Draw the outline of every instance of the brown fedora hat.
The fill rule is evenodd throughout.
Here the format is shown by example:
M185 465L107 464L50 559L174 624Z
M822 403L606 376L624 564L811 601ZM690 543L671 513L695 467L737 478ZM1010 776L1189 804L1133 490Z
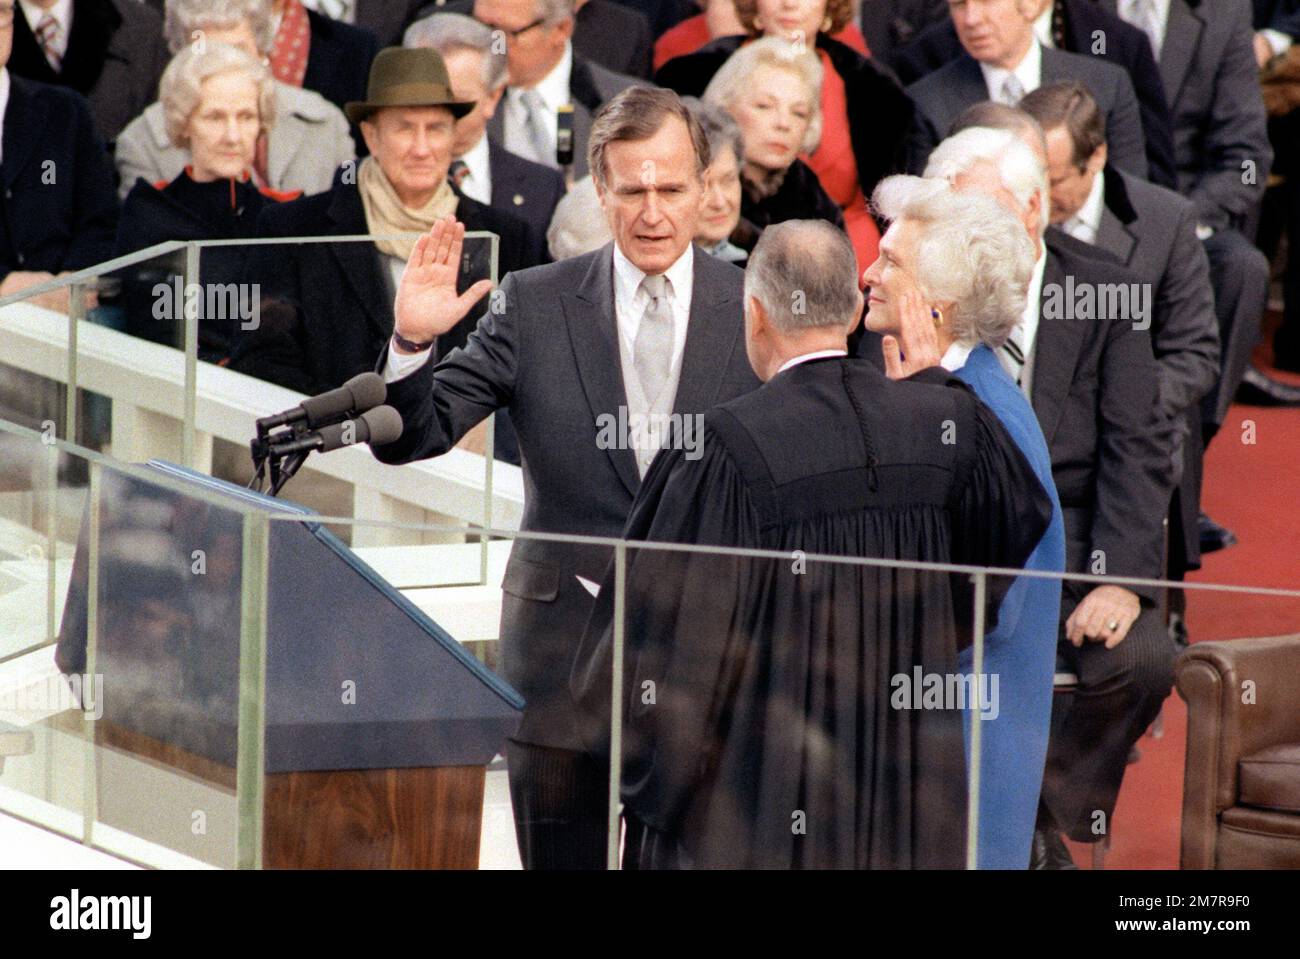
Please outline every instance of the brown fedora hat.
M438 52L427 48L411 49L391 47L379 52L371 66L366 101L345 104L345 112L351 123L360 123L377 110L386 107L412 107L439 106L447 108L457 119L474 109L475 103L459 100L453 94L444 62Z

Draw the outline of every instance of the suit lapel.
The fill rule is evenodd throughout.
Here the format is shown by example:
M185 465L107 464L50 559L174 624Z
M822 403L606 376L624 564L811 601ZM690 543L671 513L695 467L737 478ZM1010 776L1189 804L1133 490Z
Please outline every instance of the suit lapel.
M31 154L41 137L32 135L41 118L31 116L31 90L26 81L10 74L10 94L4 117L3 132L3 180L6 187L12 186L20 172L24 169ZM15 16L23 16L20 9Z
M371 243L353 242L337 242L327 244L341 272L361 303L372 328L382 337L391 336L393 323L387 287L379 271L386 268L375 246ZM361 234L369 232L359 191L355 186L337 185L327 211L336 228L330 232L340 235ZM383 304L388 304L390 308L380 312Z
M728 368L743 329L733 321L740 313L740 308L717 280L717 273L722 266L696 245L694 252L692 299L680 376L674 404L674 413L698 413L706 411L716 403L724 373Z
M956 62L955 75L958 82L957 94L952 112L954 118L969 105L991 99L988 87L978 61L963 52Z
M593 422L602 414L618 415L619 409L627 406L614 303L613 270L613 246L609 243L593 257L587 274L578 289L561 297L568 333L580 380L590 408ZM641 485L635 455L627 444L615 444L606 451L616 472L630 494L635 495Z
M1066 290L1066 275L1058 256L1048 249L1039 306L1040 316L1035 345L1031 401L1046 440L1050 445L1072 383L1085 328L1085 321L1059 317L1049 318L1042 315L1047 291L1054 288L1061 291Z
M1207 26L1206 22L1182 0L1171 0L1169 10L1165 36L1159 62L1159 66L1169 105L1172 111L1177 101L1200 43L1202 35Z
M1136 243L1136 239L1127 226L1121 222L1109 206L1103 206L1102 216L1094 245L1117 255L1126 266L1130 262Z

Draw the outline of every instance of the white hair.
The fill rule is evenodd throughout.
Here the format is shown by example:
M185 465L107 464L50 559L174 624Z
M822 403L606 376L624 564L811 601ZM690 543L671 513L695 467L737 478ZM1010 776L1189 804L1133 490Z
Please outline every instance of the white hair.
M1017 217L995 200L983 194L956 190L946 179L892 176L880 181L873 195L873 207L882 218L895 222L909 221L918 225L913 277L924 297L931 302L953 302L950 332L958 343L969 346L982 343L995 350L1002 346L1022 317L1038 252Z
M752 76L760 67L772 67L789 71L801 80L807 93L810 109L809 123L801 149L804 153L812 153L820 142L823 120L821 110L822 67L818 56L805 46L794 44L781 37L769 36L743 45L730 56L710 81L701 98L705 104L715 105L731 113L736 102L745 92L753 89Z
M166 0L164 26L164 36L172 53L177 53L195 39L195 33L211 28L228 29L246 21L253 34L258 50L264 55L269 55L274 43L274 32L269 0Z
M507 84L507 59L504 53L494 52L493 29L467 15L455 13L434 13L411 24L404 33L403 46L409 48L431 48L443 56L458 50L470 50L482 55L482 74L486 90L491 93Z
M201 102L203 82L212 77L229 73L238 73L250 80L256 88L261 130L268 131L273 126L275 115L275 88L270 70L241 49L226 43L215 43L205 46L188 46L175 56L164 71L160 83L160 101L163 111L165 128L171 142L179 148L188 149L187 129L191 118Z
M594 181L590 175L575 182L556 207L546 235L548 249L553 260L559 261L593 251L611 241L612 236L597 194Z
M983 127L969 127L945 139L932 151L924 172L925 177L936 177L952 182L980 162L989 163L995 167L1002 184L1024 211L1036 193L1040 196L1040 234L1050 223L1050 190L1047 171L1042 161L1022 139L1010 131Z

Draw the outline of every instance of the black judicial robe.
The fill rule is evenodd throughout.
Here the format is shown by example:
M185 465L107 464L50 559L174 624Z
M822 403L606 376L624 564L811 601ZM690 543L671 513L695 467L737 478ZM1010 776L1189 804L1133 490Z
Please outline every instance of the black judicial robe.
M754 392L705 413L700 442L680 442L655 458L633 507L624 536L630 540L760 548L783 552L789 559L757 559L628 548L622 801L629 820L629 864L647 868L959 868L964 862L966 789L961 714L957 709L896 708L894 676L957 673L957 650L969 644L972 595L965 575L798 560L816 554L1021 567L1048 526L1052 506L1035 473L993 414L969 390L938 368L897 383L863 360L831 357L796 365ZM607 755L614 590L614 569L607 573L573 670L571 687L591 751ZM989 629L1010 580L990 580L986 607Z

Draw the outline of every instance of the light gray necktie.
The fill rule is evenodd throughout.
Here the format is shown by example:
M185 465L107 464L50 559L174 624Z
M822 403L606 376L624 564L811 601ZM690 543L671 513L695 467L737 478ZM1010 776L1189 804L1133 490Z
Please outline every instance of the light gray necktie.
M668 281L664 275L647 275L640 284L650 298L637 330L633 347L633 365L648 404L653 405L663 389L669 377L673 347L674 322L668 299Z
M1154 58L1159 62L1161 49L1159 30L1159 15L1154 0L1132 0L1128 6L1128 15L1122 17L1132 25L1143 31L1149 38Z
M1001 102L1006 105L1011 106L1016 106L1023 97L1025 93L1023 86L1015 75L1011 73L1002 84L1001 93Z
M526 110L525 124L527 136L532 148L534 160L551 167L557 167L555 151L547 121L545 104L540 94L534 89L527 89L521 92L520 99Z

